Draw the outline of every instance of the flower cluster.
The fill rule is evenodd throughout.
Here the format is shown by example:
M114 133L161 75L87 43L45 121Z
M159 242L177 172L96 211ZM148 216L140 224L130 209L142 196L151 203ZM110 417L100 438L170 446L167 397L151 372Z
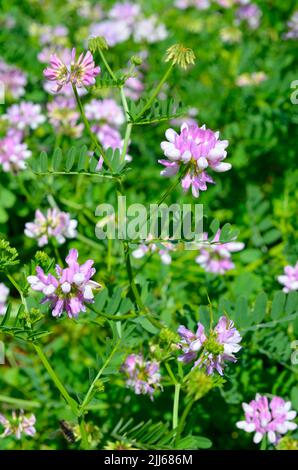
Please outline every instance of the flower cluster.
M25 228L25 235L31 238L35 238L38 242L38 246L42 247L48 244L51 238L55 239L59 244L63 244L66 238L75 238L77 233L76 231L77 221L73 219L71 219L69 214L61 211L55 207L54 209L50 209L49 208L45 216L40 210L36 210L34 221L26 223Z
M287 24L289 30L286 34L285 32L284 38L288 40L295 39L293 40L298 39L298 10L294 12L290 20Z
M161 262L166 265L171 264L172 260L170 253L172 251L175 249L174 245L170 242L161 242L162 248L158 248L155 243L150 243L153 237L150 233L146 239L146 243L141 244L136 250L132 251L132 256L137 259L143 258L147 253L153 253L157 251L160 256Z
M9 293L9 289L2 283L0 283L0 315L4 315L6 311L6 303Z
M0 163L2 166L4 172L8 172L11 171L16 172L22 170L26 168L26 160L31 156L31 152L28 148L26 143L22 142L22 133L18 132L11 131L2 139L0 139Z
M4 88L7 95L12 97L12 98L16 99L24 95L25 91L25 87L27 83L27 79L25 74L19 69L13 66L8 65L8 64L1 60L0 61L0 83Z
M94 298L93 290L102 287L97 282L90 280L96 271L92 267L95 261L91 260L87 260L84 264L80 265L77 261L79 252L75 249L71 249L66 259L68 267L64 269L56 264L56 273L57 277L51 274L46 275L41 267L36 266L36 275L28 276L27 279L33 290L44 293L44 297L41 303L50 302L52 310L53 317L60 317L64 311L68 314L69 318L77 318L80 312L85 312L86 308L85 303L92 303Z
M35 426L36 420L34 413L28 416L25 415L23 410L21 410L18 413L14 411L12 412L12 416L11 420L0 414L0 424L4 427L4 431L0 437L4 437L14 435L17 439L21 438L22 434L32 437L36 434Z
M225 365L225 361L236 362L237 358L233 355L241 349L240 343L242 339L238 330L234 327L234 323L225 316L221 316L215 328L209 333L209 337L206 335L204 326L198 322L196 334L189 330L182 325L178 328L178 333L181 337L181 341L178 345L180 349L184 352L178 359L185 363L189 363L195 361L193 367L205 368L207 374L210 375L216 370L222 376Z
M187 171L181 182L183 190L187 192L191 186L193 196L198 197L200 191L207 191L207 183L214 183L213 179L209 176L206 170L209 166L213 171L220 172L224 172L230 170L232 164L223 162L227 154L226 149L228 145L228 140L219 141L219 133L208 129L204 126L200 127L183 123L179 134L171 128L166 131L166 135L167 141L161 142L161 147L167 160L163 159L158 161L166 168L161 172L161 176L170 177L177 174L181 166L187 166Z
M284 269L284 275L281 275L277 278L279 282L283 285L284 285L283 291L287 293L291 291L297 291L298 289L298 260L295 266L286 266Z
M236 13L237 20L240 22L241 21L245 21L247 24L251 29L255 29L259 27L260 21L262 14L262 12L259 7L255 4L250 3L240 6Z
M291 402L289 401L285 402L281 397L275 396L269 402L267 397L256 393L256 398L249 403L243 403L242 406L245 413L245 420L237 422L236 427L250 433L255 432L253 442L257 444L267 435L268 441L272 444L278 444L281 436L285 434L290 430L295 430L298 426L291 421L295 418L297 413L291 410Z
M149 394L151 399L153 399L153 395L155 391L160 385L160 379L159 364L156 362L145 361L141 354L136 355L131 353L126 359L122 366L122 371L126 374L127 378L126 384L130 388L134 390L137 395L144 394Z
M73 97L68 97L59 95L55 96L53 100L47 104L47 109L48 113L49 121L57 132L61 133L61 134L76 138L80 137L82 135L84 127L83 123L79 123L80 115L77 109L75 101Z
M21 131L25 130L27 128L35 129L45 122L45 117L41 111L41 107L39 104L35 104L31 102L26 102L24 101L18 104L15 104L8 108L6 113L4 117L9 123L12 127Z
M225 243L219 243L221 231L219 229L211 242L207 244L202 243L200 246L200 254L196 257L196 261L199 265L203 267L205 271L217 274L223 274L228 271L234 268L234 264L231 258L231 253L240 251L245 247L244 243L240 242L233 241ZM204 233L203 237L206 241L208 238L207 233Z
M74 47L71 52L71 59L70 64L66 65L56 54L52 54L50 60L50 66L44 70L44 75L48 80L56 83L57 87L56 91L61 90L65 85L70 84L79 88L89 86L95 84L95 78L100 72L100 68L95 66L92 54L89 50L84 56L83 52L76 61L76 51Z

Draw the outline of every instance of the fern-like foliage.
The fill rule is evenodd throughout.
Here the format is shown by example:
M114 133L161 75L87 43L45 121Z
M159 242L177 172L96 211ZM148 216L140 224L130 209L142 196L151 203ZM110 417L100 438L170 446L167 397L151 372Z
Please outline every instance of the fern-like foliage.
M130 118L130 122L136 125L142 125L161 122L162 121L166 121L180 116L186 113L186 109L182 105L181 103L171 99L159 101L155 101L149 109L143 113L141 112L146 104L146 100L142 99L137 102L130 100L128 104L129 109L128 113Z

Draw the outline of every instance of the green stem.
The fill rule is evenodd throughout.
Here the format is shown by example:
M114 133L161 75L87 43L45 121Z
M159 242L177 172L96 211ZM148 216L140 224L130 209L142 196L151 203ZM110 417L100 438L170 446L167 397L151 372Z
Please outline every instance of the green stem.
M109 238L107 244L108 242L107 259L107 270L110 275L112 268L112 254L113 242L112 238Z
M104 149L92 131L88 120L86 117L83 107L82 103L78 94L76 87L72 85L73 90L78 107L83 121L86 129L93 143L99 152L108 168L113 174L113 171L109 161L108 160L105 153Z
M136 116L135 121L138 121L142 116L151 106L153 102L158 95L163 85L166 81L170 74L175 64L171 64L165 73L157 86L153 92L151 96L138 115Z
M263 438L261 442L260 450L266 450L267 446L267 444L266 433L263 437Z
M21 301L24 307L27 324L31 327L31 324L29 311L26 299L23 293L23 291L22 289L12 276L8 273L6 273L7 277L16 289L20 295Z
M169 362L168 364L166 361L165 366L170 377L175 385L178 383L176 378L169 364Z
M0 402L11 404L15 405L17 408L25 408L23 409L30 408L40 408L41 406L41 404L40 403L36 401L26 400L16 398L3 395L0 395Z
M77 415L78 410L78 406L75 400L71 397L53 369L45 355L40 346L36 344L33 344L34 347L40 359L52 380L68 404L75 415Z
M105 55L101 49L99 49L99 53L101 58L104 63L106 68L110 75L113 80L116 80L116 77L113 72L106 59Z
M181 386L181 384L177 383L175 385L174 401L173 410L173 429L177 429L178 427L178 421L179 405L179 401Z
M116 351L120 343L120 341L118 341L111 352L107 359L97 374L95 378L91 384L83 401L83 402L80 407L80 415L82 415L83 414L86 407L91 399L93 391L96 385L96 383L99 379L106 368L110 362Z
M83 417L82 416L79 420L80 433L81 435L82 441L81 446L84 450L88 450L89 448L88 436L86 430L86 425Z
M193 405L194 401L192 400L190 400L184 409L179 424L176 435L176 443L179 438L184 427L186 419Z
M121 161L123 162L127 153L127 150L132 130L132 123L129 122L129 110L127 100L124 92L123 85L120 89L121 98L126 117L127 124L125 134L123 146L121 154Z

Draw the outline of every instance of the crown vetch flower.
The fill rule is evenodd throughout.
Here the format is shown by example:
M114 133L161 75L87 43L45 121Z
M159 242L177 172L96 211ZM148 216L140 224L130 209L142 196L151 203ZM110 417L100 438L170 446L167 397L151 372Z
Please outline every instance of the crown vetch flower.
M9 132L6 137L0 140L0 163L2 166L4 172L8 172L10 171L17 172L18 170L22 170L26 168L26 164L25 160L31 156L31 151L27 149L27 144L21 141L22 137L21 133L15 131L13 132Z
M298 289L298 260L295 266L291 266L289 265L284 268L284 273L286 274L278 276L278 281L283 285L284 285L283 291L287 293L291 291L297 291Z
M224 243L217 243L219 242L221 230L218 231L209 245L201 244L200 249L200 254L196 258L196 262L202 266L206 272L210 272L216 274L223 274L228 271L234 268L234 264L231 258L231 253L240 251L245 247L244 243L235 241ZM202 237L206 240L208 239L208 235L205 233Z
M0 83L2 83L5 88L5 92L10 95L16 99L25 94L25 87L27 83L27 79L25 74L19 69L13 66L9 65L1 60L0 61Z
M141 354L130 354L126 359L122 366L121 370L126 374L127 378L126 384L130 388L134 390L137 395L142 394L149 394L151 399L153 399L153 395L155 391L160 385L160 379L159 364L154 361L145 361Z
M98 122L99 121L118 127L124 123L125 119L122 107L117 104L115 100L111 99L105 99L101 100L93 99L89 103L85 105L85 109L86 117L90 120L94 120Z
M48 115L49 117L49 121L55 129L56 131L71 137L81 137L84 127L83 123L78 123L80 116L75 101L73 97L69 97L58 95L52 101L47 104Z
M6 311L6 302L9 294L9 290L5 284L1 283L0 284L0 315L4 315Z
M56 277L51 274L46 275L41 267L37 266L36 269L37 276L28 276L27 279L32 289L41 292L46 296L42 299L42 303L50 302L52 309L52 315L59 318L65 310L70 318L77 318L80 312L85 312L86 308L85 303L92 303L94 298L93 290L102 287L97 282L90 280L96 271L92 267L94 260L87 260L84 264L80 265L77 261L79 252L75 249L71 249L66 259L68 267L64 269L56 264Z
M15 104L8 108L7 112L4 116L9 122L13 127L19 130L23 130L26 128L36 129L40 125L45 122L45 117L41 111L41 107L39 104L35 104L31 102L26 102L24 101L19 104Z
M293 40L298 39L298 10L294 12L289 22L287 23L289 30L285 35L284 33L284 39L290 40L293 39Z
M178 345L181 350L182 348L183 354L177 359L185 363L193 362L197 358L193 367L205 368L208 375L212 375L215 370L221 375L223 375L223 370L225 365L225 361L232 362L238 361L234 355L241 349L240 343L242 339L238 331L234 326L234 323L225 316L221 316L214 330L210 332L208 337L203 326L199 321L195 335L192 331L186 329L182 324L178 329L178 333L182 340Z
M149 234L146 240L147 244L145 243L141 244L136 250L132 251L132 256L137 259L143 258L146 254L150 252L152 253L156 252L158 248L156 244L151 242L153 238L152 234ZM163 264L167 265L171 264L172 260L170 252L175 250L174 244L166 241L161 243L162 247L157 251L160 256L161 260Z
M96 76L100 73L100 67L95 67L94 58L89 50L84 56L83 52L76 61L76 49L73 47L71 54L71 62L67 66L56 54L52 54L50 60L50 66L44 70L44 76L50 81L56 82L57 86L57 91L60 91L66 84L71 83L79 88L87 86L94 85Z
M73 219L70 219L70 215L67 213L59 211L59 209L55 208L50 210L49 208L45 216L40 210L36 210L35 215L35 220L32 222L26 223L25 228L25 233L28 237L37 239L40 247L48 244L50 238L55 238L59 244L64 243L66 238L75 238L77 233L76 231L77 221Z
M205 170L209 167L216 172L224 172L230 170L232 164L223 162L227 155L226 149L228 145L228 140L219 141L219 132L214 132L206 128L206 126L199 127L195 125L188 126L188 123L183 123L179 134L171 128L166 131L166 135L167 141L161 142L161 147L168 160L158 160L165 168L161 173L162 176L169 177L176 175L182 165L188 165L189 168L181 183L185 193L191 186L194 197L199 197L199 190L203 191L207 190L207 183L213 183L213 179L209 176Z
M13 418L9 419L4 416L0 414L0 424L4 427L4 431L0 437L5 437L11 435L15 435L16 439L20 439L23 433L28 436L33 437L36 432L35 427L36 419L34 414L29 415L25 415L23 410L20 410L18 413L14 411L12 413L12 417Z
M290 430L295 430L298 425L291 421L295 418L297 413L291 409L291 402L289 401L285 402L281 397L274 396L269 403L268 397L256 394L255 400L253 400L249 403L243 403L242 406L245 413L245 420L237 422L236 425L238 428L250 433L255 432L253 442L257 444L261 441L266 434L269 442L275 445L279 442L281 435L285 434Z

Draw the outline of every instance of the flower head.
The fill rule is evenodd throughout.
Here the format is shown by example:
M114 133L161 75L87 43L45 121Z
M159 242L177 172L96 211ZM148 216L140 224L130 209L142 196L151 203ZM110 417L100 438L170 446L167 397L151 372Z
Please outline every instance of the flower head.
M143 258L146 254L150 252L153 253L157 251L157 250L163 264L167 265L171 264L172 261L170 253L172 251L175 249L174 244L170 242L161 242L162 248L158 249L156 244L151 242L153 238L154 237L150 234L149 234L146 241L147 243L140 244L140 245L136 250L132 251L132 256L137 259Z
M292 40L298 39L298 10L294 12L289 22L287 23L289 30L284 36L284 39L289 40L294 39Z
M283 285L284 285L283 291L287 293L291 291L297 291L298 289L298 260L295 266L291 266L289 265L284 268L284 275L281 275L277 278L279 282Z
M193 65L195 62L195 55L192 49L184 47L182 44L175 44L168 49L167 52L165 61L167 62L171 60L172 64L177 64L184 69L187 69L189 65Z
M57 91L60 91L65 85L69 83L80 88L87 86L94 85L95 83L95 78L100 72L100 68L95 66L93 56L89 50L85 55L81 53L79 57L76 61L76 51L73 47L71 54L71 62L67 66L56 54L52 54L50 60L50 66L44 70L44 76L50 81L57 83Z
M139 355L131 354L126 359L122 366L122 371L126 374L127 378L126 382L128 387L134 390L137 395L142 394L149 394L151 399L155 391L160 385L160 379L159 364L156 362L145 361L142 355L140 353Z
M47 104L48 115L49 117L49 122L53 125L54 129L62 134L67 135L71 137L80 137L82 134L84 126L83 123L78 123L80 116L75 101L73 97L69 97L58 95L52 101Z
M213 179L208 174L205 170L209 167L214 171L219 172L223 172L227 171L231 168L231 164L223 162L226 157L227 153L225 149L228 145L228 141L223 141L219 140L219 133L210 130L203 126L201 128L196 125L189 126L185 123L182 123L180 135L172 129L168 129L166 132L167 141L161 142L161 147L168 160L158 160L166 168L161 172L161 176L170 177L177 174L182 165L188 165L188 170L181 183L185 193L191 186L194 197L199 197L199 190L203 191L207 190L207 183L213 183Z
M239 429L243 429L247 432L255 432L253 440L257 445L263 438L267 433L267 435L269 442L275 445L279 442L281 435L285 434L290 430L295 430L298 426L291 421L295 418L297 413L291 410L291 401L286 402L280 397L274 396L269 403L268 397L256 394L255 400L253 400L248 404L243 402L242 406L245 413L245 420L237 422L236 425Z
M6 311L6 302L9 294L9 290L4 283L0 283L0 315L4 315Z
M221 375L223 375L223 370L225 365L225 361L232 362L236 362L236 357L233 355L238 352L241 348L239 344L242 339L238 331L234 326L234 323L223 315L219 320L215 328L207 335L204 326L198 322L196 334L187 329L182 325L177 329L182 341L178 344L183 353L178 359L186 364L193 361L197 358L193 367L205 368L208 375L212 375L215 369Z
M41 107L39 104L35 104L31 102L26 102L24 101L19 104L15 104L8 108L5 117L12 126L17 129L22 131L27 128L36 129L40 125L45 122L45 117L41 111Z
M225 243L219 243L220 235L221 231L219 229L211 243L207 245L202 243L200 246L200 254L196 258L196 262L202 266L206 272L210 272L216 274L224 274L228 271L234 268L234 264L231 258L231 253L240 251L245 247L244 243L240 242L233 241ZM204 237L207 241L208 236L205 232Z
M115 46L116 44L124 42L130 37L131 31L130 25L126 21L122 20L111 19L92 24L90 30L90 37L93 38L99 36L104 38L108 46L111 47Z
M251 29L255 29L258 28L262 14L262 12L256 4L250 3L240 6L236 14L237 17L239 21L245 21Z
M25 87L27 83L27 79L25 74L19 69L13 66L11 66L1 60L0 61L0 82L5 88L5 92L9 95L11 95L15 100L25 94Z
M111 125L117 127L121 126L125 120L123 111L121 107L117 104L115 100L111 99L105 99L101 100L93 99L89 103L85 105L85 109L86 117L90 120L96 120L97 124L102 123L106 123Z
M36 270L37 276L28 276L27 279L33 290L41 292L45 295L41 303L50 302L52 309L52 315L59 318L65 310L69 317L77 318L80 312L85 312L86 308L85 303L92 303L94 298L93 290L102 287L97 282L90 280L96 271L93 267L94 260L87 260L83 265L79 265L78 260L78 251L75 249L71 249L66 259L68 267L64 269L56 264L56 277L51 274L46 275L41 267L37 266Z
M6 137L0 140L0 163L2 166L4 172L8 172L11 171L16 172L22 170L26 168L26 164L25 160L31 156L31 151L27 149L27 144L22 142L22 137L21 133L17 132L9 132Z
M49 238L55 238L59 244L64 243L66 238L76 238L76 233L77 221L73 219L70 219L70 214L60 211L56 208L48 210L45 216L39 209L35 212L35 220L32 222L26 223L25 228L25 233L28 237L38 239L38 246L43 246L49 243Z
M129 2L119 3L117 2L111 9L109 12L109 17L115 20L118 20L123 21L130 25L134 22L135 18L139 15L141 10L139 5L135 4L137 3Z
M20 439L23 433L28 436L33 437L36 432L34 425L35 425L36 419L34 414L29 415L25 415L23 410L21 410L18 413L14 411L12 413L12 417L13 418L9 419L4 416L0 414L0 424L4 427L4 431L0 437L5 437L11 435L15 435L16 439Z

